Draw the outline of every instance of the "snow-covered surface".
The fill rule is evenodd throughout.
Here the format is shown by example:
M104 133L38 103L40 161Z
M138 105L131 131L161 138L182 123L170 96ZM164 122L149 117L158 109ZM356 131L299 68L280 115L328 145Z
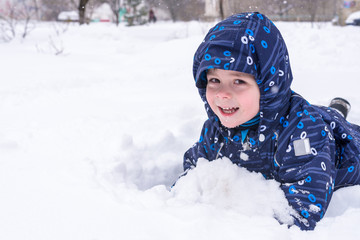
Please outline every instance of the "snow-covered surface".
M100 21L111 21L111 20L114 16L114 15L109 4L108 3L104 3L95 9L91 15L92 20L93 19L96 19Z
M347 24L353 24L355 19L360 19L360 11L356 11L358 12L354 12L349 15L345 22Z
M68 21L72 20L73 21L77 21L79 20L79 16L78 11L62 11L64 12L60 12L57 19L61 21Z
M206 114L192 79L192 59L194 52L210 25L203 23L161 23L131 28L98 23L87 26L71 25L67 28L47 23L38 25L24 41L18 40L0 44L0 117L0 239L13 240L50 240L184 239L357 239L360 234L360 185L336 191L327 213L314 232L302 232L296 227L288 228L278 223L273 217L289 222L289 211L283 194L275 181L266 181L258 174L248 172L233 165L226 159L213 162L200 161L199 166L184 178L169 192L170 187L182 170L182 155L198 138ZM348 117L349 121L360 124L359 75L360 32L355 26L336 27L326 24L317 25L313 28L308 23L286 23L278 22L278 26L283 33L288 46L295 79L293 89L308 99L311 103L327 105L332 98L338 96L347 98L353 107ZM53 46L64 49L63 54L56 55Z

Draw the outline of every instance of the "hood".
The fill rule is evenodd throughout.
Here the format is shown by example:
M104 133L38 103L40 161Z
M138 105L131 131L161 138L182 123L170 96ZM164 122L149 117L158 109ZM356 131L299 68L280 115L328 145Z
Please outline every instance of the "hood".
M216 68L244 72L253 75L258 84L260 91L260 121L261 129L269 128L279 117L284 115L290 100L291 92L290 86L292 81L292 75L289 60L288 52L284 41L279 31L272 21L265 16L259 13L243 13L236 14L220 22L209 30L203 41L198 48L194 56L193 71L194 78L201 97L204 102L209 118L217 122L217 117L210 108L206 100L206 71L211 68Z

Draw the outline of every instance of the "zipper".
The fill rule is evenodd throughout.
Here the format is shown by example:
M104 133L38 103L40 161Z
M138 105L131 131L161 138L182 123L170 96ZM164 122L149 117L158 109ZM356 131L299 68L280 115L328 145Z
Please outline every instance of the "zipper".
M278 166L280 167L280 165L276 158L276 156L278 149L278 133L276 132L274 132L275 138L275 146L276 148L274 154L274 163Z

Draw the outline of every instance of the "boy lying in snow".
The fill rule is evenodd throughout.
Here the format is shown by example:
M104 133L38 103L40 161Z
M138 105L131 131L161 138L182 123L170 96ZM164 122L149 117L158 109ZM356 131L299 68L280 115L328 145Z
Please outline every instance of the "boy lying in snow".
M234 15L220 22L208 32L195 54L193 66L193 74L201 97L204 102L209 118L204 124L199 141L184 154L184 171L194 168L199 158L205 158L211 161L218 158L227 157L234 163L251 171L260 172L268 179L275 179L280 183L289 203L298 213L293 216L295 224L304 230L312 230L325 213L334 190L360 183L360 170L359 166L360 156L360 127L347 122L344 117L351 106L342 99L334 99L331 108L311 105L299 95L291 90L292 75L286 45L278 29L267 17L259 13L244 13Z

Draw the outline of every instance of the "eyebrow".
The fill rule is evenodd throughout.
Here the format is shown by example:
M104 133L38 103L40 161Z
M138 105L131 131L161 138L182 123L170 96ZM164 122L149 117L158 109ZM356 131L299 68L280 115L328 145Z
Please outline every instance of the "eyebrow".
M248 76L252 76L253 78L253 75L251 74L246 73L237 71L229 71L230 75L236 77ZM217 69L210 69L207 71L207 75L217 75L216 72Z

